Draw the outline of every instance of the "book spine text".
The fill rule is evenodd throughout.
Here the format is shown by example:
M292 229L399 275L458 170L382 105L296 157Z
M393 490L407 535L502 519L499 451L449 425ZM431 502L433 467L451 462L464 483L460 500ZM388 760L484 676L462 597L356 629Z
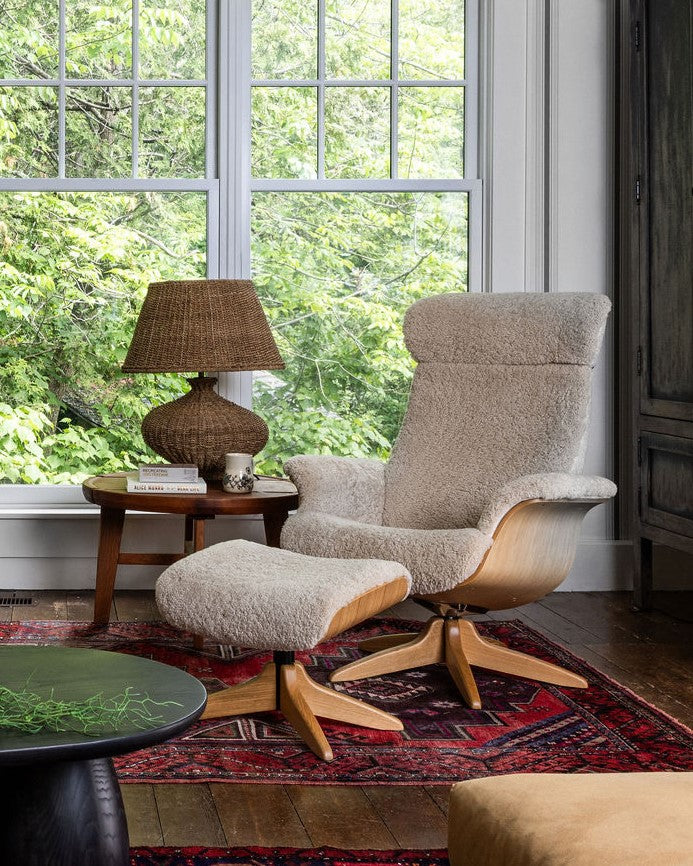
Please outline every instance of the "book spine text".
M198 471L197 467L177 466L144 466L139 468L138 477L139 482L196 482L198 479Z
M205 480L200 480L192 482L185 482L141 481L134 479L128 479L127 484L127 492L134 493L155 493L168 494L191 493L207 493L207 486Z

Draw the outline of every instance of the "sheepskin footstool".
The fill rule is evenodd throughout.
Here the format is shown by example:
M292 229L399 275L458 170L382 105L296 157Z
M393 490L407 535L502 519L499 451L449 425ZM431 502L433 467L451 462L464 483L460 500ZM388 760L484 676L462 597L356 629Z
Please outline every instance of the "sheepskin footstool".
M693 773L675 772L641 772L634 773L576 774L518 774L465 781L454 786L450 796L448 850L450 866L598 866L682 866L693 863Z
M252 680L211 694L202 718L214 718L260 711L280 710L315 754L329 762L334 756L316 716L382 730L402 730L402 723L392 715L313 681L301 663L295 661L295 651L312 649L318 644L407 597L412 582L408 571L399 563L381 560L332 559L304 555L241 540L220 543L183 558L165 570L156 583L156 600L163 616L175 626L226 644L274 651L273 660Z

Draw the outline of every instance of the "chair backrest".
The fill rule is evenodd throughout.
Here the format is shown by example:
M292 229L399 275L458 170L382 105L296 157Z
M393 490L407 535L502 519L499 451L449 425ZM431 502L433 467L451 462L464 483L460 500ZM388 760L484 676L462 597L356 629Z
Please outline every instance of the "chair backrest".
M403 323L406 346L418 362L405 418L385 473L384 525L415 528L449 528L475 526L485 504L504 483L519 476L544 472L580 472L584 458L588 425L592 367L600 347L611 302L603 295L583 293L538 294L532 293L492 294L456 293L435 296L415 303L407 312Z

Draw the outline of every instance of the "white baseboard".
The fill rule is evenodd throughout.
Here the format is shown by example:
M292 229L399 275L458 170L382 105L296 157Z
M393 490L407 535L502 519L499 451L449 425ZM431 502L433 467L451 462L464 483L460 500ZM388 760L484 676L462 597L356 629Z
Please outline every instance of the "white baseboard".
M599 539L589 539L579 543L574 565L563 583L558 587L558 591L608 591L631 590L633 585L631 542Z

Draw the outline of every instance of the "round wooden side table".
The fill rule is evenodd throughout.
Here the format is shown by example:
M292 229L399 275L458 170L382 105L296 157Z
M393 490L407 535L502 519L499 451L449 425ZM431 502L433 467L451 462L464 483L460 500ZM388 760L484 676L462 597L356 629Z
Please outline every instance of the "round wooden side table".
M127 825L121 795L111 757L163 742L186 729L199 717L206 705L206 689L197 679L176 668L146 658L120 653L78 648L18 645L0 647L0 686L63 701L83 701L100 693L107 702L130 689L133 698L152 700L146 707L155 719L146 722L120 721L117 730L91 735L77 731L57 732L42 730L33 734L0 728L0 807L3 823L0 862L17 866L126 866L130 862Z
M278 547L282 527L290 510L298 508L298 494L291 492L253 492L245 494L230 494L223 491L220 482L208 482L208 491L204 494L169 494L127 493L125 473L87 478L82 485L83 494L88 501L100 506L100 531L97 566L94 614L94 624L108 624L118 564L168 565L204 547L204 521L220 515L238 515L259 514L263 516L267 545ZM124 518L126 510L185 515L185 540L183 553L137 553L120 551Z

